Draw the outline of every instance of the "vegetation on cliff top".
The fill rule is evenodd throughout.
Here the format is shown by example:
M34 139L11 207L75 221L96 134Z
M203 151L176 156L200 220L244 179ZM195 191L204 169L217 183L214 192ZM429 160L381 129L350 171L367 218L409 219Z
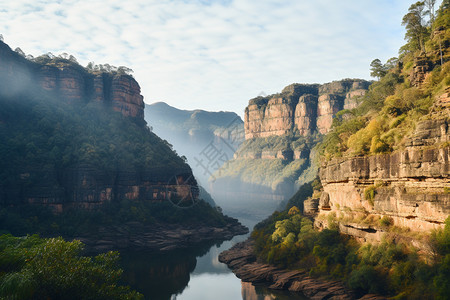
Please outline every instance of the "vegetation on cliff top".
M0 240L0 299L143 299L142 295L118 283L122 272L118 264L119 256L118 252L111 252L100 254L94 257L86 257L81 255L83 247L82 243L78 241L66 242L60 238L42 239L35 235L18 238L10 235L1 235Z
M64 52L58 55L54 55L53 53L49 52L36 57L29 54L27 55L21 48L17 47L14 51L19 55L27 59L28 61L36 63L39 65L43 65L61 68L67 67L71 67L83 72L87 72L95 74L107 73L111 75L127 75L132 77L133 70L127 67L123 66L118 67L108 64L96 64L93 62L89 62L86 67L82 67L74 56ZM1 38L0 40L2 43L3 41Z
M448 1L444 1L437 12L436 16L428 11L430 21L426 22L425 12L426 4L422 2L418 2L412 5L404 20L407 31L406 36L407 44L401 48L399 58L392 58L384 65L375 59L372 63L372 75L381 79L371 85L360 106L352 110L346 110L339 112L333 122L333 130L324 137L324 141L320 146L320 150L327 159L340 156L374 154L394 151L404 146L405 138L412 133L418 121L427 116L435 98L443 93L446 87L450 86L450 54L449 50L450 36L450 6ZM419 87L411 83L411 75L414 65L422 61L433 68Z

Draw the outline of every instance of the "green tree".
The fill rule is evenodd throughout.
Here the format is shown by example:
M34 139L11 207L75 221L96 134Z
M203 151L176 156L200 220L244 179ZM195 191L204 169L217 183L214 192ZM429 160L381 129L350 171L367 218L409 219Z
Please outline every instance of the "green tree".
M403 17L402 21L402 25L406 28L405 38L413 51L418 50L424 50L424 42L427 30L424 22L424 16L426 15L425 6L424 2L419 1L410 6L407 14Z
M117 285L122 271L118 266L119 252L110 252L91 257L80 256L83 245L78 241L66 242L62 238L42 239L36 236L30 236L23 238L17 238L10 235L2 235L0 239L0 298L7 297L6 299L141 299L142 296L126 287Z
M375 59L371 62L370 67L371 67L370 69L371 71L370 76L375 77L379 79L385 75L386 75L387 72L385 67L381 62L379 59Z
M393 57L389 59L388 59L384 65L384 66L386 70L390 70L396 67L397 67L399 61L397 57Z

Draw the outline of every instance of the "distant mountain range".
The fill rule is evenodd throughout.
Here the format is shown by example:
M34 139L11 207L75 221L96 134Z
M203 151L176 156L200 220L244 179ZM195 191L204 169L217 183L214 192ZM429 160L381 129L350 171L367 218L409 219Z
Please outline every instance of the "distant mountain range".
M203 186L207 187L208 180L213 173L228 160L233 158L234 153L238 148L244 139L244 124L241 118L235 112L212 112L201 110L182 110L171 106L163 102L158 102L153 104L145 106L145 119L153 132L162 138L167 140L179 154L186 157L193 170L194 174Z

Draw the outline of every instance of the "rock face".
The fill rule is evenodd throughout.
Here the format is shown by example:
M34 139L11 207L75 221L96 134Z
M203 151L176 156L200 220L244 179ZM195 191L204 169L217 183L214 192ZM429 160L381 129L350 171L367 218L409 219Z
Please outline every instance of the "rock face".
M125 116L144 120L144 106L143 97L140 93L140 87L134 78L129 75L125 75L106 73L100 73L92 74L79 65L72 63L59 63L52 65L36 63L28 60L13 51L4 43L0 41L0 78L5 89L12 93L22 91L24 86L34 86L36 82L43 90L64 101L73 102L80 102L99 101L104 102L106 106L112 107L112 109L121 113Z
M251 99L245 111L245 141L234 154L232 159L214 174L214 180L210 180L210 191L223 208L233 210L237 208L242 211L244 206L255 208L267 214L289 199L302 184L314 179L318 166L311 163L316 155L313 150L315 143L315 133L325 133L329 131L335 114L344 107L346 102L348 107L358 105L358 97L364 94L371 82L357 79L346 79L321 85L317 84L293 84L286 87L279 94ZM233 199L246 199L245 204L237 200L231 206Z
M143 119L144 117L144 106L143 97L140 93L140 86L132 77L124 75L120 75L118 76L114 76L110 89L112 94L111 98L112 106L114 110L120 112L125 116L138 117L136 118Z
M344 108L350 109L356 107L358 98L364 95L371 82L357 79L346 79L341 81L336 81L322 85L314 84L307 85L303 84L292 84L283 89L281 93L266 97L260 97L250 100L248 105L245 110L245 135L246 139L258 137L266 137L274 135L281 136L291 133L297 129L301 135L309 135L316 131L325 134L330 130L333 118L336 113Z
M412 70L410 74L410 80L412 85L417 87L421 86L425 79L426 73L432 69L432 62L430 61L425 57L420 57L419 55L414 61L413 69Z
M119 170L112 173L101 171L88 165L80 165L68 169L64 169L57 172L51 169L34 170L32 175L41 179L31 189L26 187L29 173L20 174L22 181L15 187L4 187L0 185L0 205L36 204L51 207L54 211L59 212L74 207L90 209L98 207L105 203L117 200L168 201L172 192L182 193L181 189L186 188L193 193L193 197L198 197L197 183L192 175L191 170L187 168L178 170L157 168L140 171L133 171ZM178 185L175 181L174 174L177 174Z
M301 96L295 110L295 117L294 122L296 125L298 130L301 135L308 135L312 134L315 129L316 125L317 112L318 102L318 97L311 94Z
M256 284L268 286L270 289L283 290L287 290L298 293L305 296L309 299L355 299L353 292L345 287L342 283L337 281L321 280L315 279L308 276L306 271L292 270L285 270L266 264L258 262L257 261L253 251L253 242L249 240L237 244L230 249L219 254L219 261L224 263L244 282L249 282Z
M316 127L319 133L326 134L331 127L333 118L336 113L343 108L342 98L334 94L325 94L320 96L318 100L317 114L318 116L316 124Z
M337 214L350 217L356 211L363 211L366 215L387 216L397 226L408 227L415 231L426 231L444 226L445 219L450 215L450 195L448 190L450 186L450 147L448 143L450 136L448 109L445 105L448 93L444 93L436 103L429 120L425 120L417 124L414 134L408 138L405 149L389 154L359 157L334 159L320 168L320 176L324 191L324 197L328 198L327 205L323 202L319 204L320 214L326 215L333 212ZM374 191L372 196L364 195L368 188Z

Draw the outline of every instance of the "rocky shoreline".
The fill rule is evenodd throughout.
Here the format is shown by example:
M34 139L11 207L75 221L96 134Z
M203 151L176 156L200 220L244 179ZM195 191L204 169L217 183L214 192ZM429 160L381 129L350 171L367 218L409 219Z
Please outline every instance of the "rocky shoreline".
M102 252L112 250L124 250L129 249L162 252L189 248L205 242L228 240L237 235L245 234L249 232L248 228L233 219L224 226L220 227L190 224L160 224L144 225L138 222L130 222L117 226L101 227L97 232L72 238L79 240L85 244L85 250L88 252Z
M219 261L228 265L238 278L245 282L250 282L256 285L264 285L271 289L282 290L287 290L300 293L310 299L346 299L362 299L366 300L385 299L376 295L366 295L361 298L356 297L352 290L345 287L342 282L330 280L312 278L308 276L308 272L300 270L287 270L278 268L274 266L258 262L253 250L254 242L249 239L241 243L238 243L228 250L222 252L219 256Z

